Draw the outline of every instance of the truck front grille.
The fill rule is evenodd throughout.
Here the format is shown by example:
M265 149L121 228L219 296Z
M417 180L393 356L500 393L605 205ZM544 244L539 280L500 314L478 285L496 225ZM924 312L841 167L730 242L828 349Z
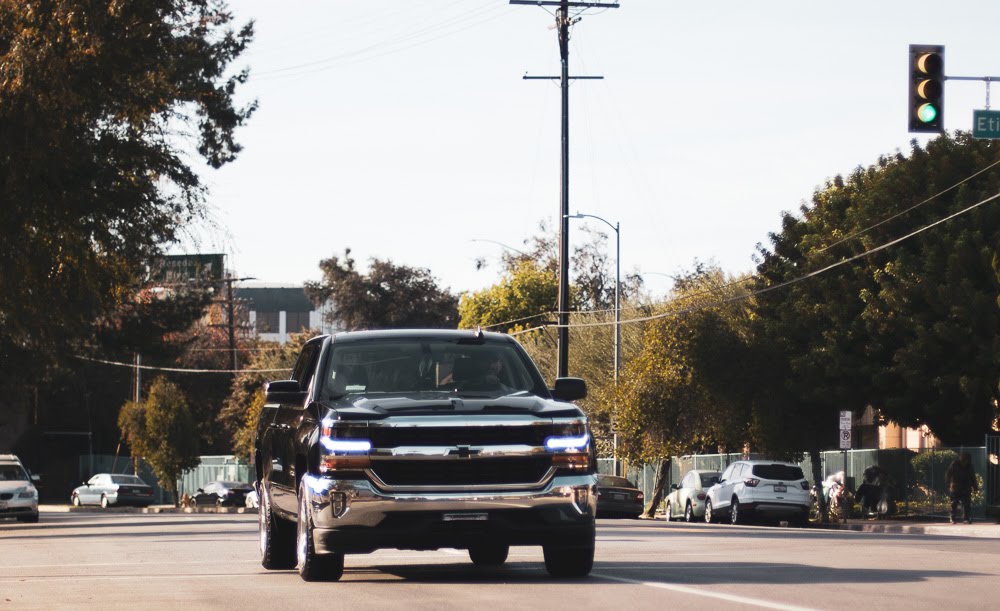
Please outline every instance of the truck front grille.
M388 427L371 429L371 441L375 448L392 448L404 446L451 446L462 445L477 446L500 445L525 445L537 447L544 446L545 439L552 434L551 426L538 425L534 426L477 426L455 427Z
M537 484L542 480L552 465L551 457L544 456L516 457L465 458L426 460L415 459L397 460L372 460L372 472L385 484L392 487L522 485Z

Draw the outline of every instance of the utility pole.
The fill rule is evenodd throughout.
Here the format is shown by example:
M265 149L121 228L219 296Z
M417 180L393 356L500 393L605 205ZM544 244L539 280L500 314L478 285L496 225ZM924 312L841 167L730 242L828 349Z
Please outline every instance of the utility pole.
M579 13L588 8L619 8L617 3L584 2L565 0L508 0L515 5L557 6L555 26L558 32L561 66L561 76L523 76L525 80L543 79L550 80L559 79L561 86L561 159L560 218L560 241L558 312L558 366L557 377L568 377L569 311L569 138L569 81L577 79L601 80L602 76L569 76L569 54L568 47L570 35L570 27L580 21ZM570 8L581 9L575 16L570 15Z
M238 352L236 344L236 322L235 301L233 293L233 283L254 280L257 278L253 277L246 277L236 278L231 276L227 276L221 280L227 285L226 301L227 321L224 326L227 328L229 349L231 356L231 368L233 372L239 371ZM221 325L211 325L214 326L223 326Z

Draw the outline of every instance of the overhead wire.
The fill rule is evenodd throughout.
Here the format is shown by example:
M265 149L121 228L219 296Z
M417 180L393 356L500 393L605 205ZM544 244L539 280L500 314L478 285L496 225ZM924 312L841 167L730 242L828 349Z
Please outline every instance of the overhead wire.
M292 368L254 369L201 369L177 368L143 365L132 363L121 362L82 356L78 355L73 356L77 359L96 363L133 369L137 369L178 373L218 373L222 374L249 373L262 373L292 371Z
M624 320L618 322L572 323L564 325L555 324L549 325L541 325L509 334L515 336L547 328L578 328L607 326L645 322L661 319L744 300L798 283L859 259L891 247L941 224L977 208L1000 198L1000 192L950 215L889 242L836 262L804 275L744 294L708 303L650 316Z
M357 49L330 56L325 58L261 72L251 77L257 80L268 80L279 78L296 77L328 70L347 63L366 61L429 43L496 19L508 13L505 6L498 6L491 3L486 5L446 19L431 26L413 31L405 35L385 40ZM394 46L407 41L438 32L444 30L443 34L401 46ZM449 29L480 17L484 18L449 31ZM366 57L359 57L369 53L375 53ZM387 50L378 52L382 47Z

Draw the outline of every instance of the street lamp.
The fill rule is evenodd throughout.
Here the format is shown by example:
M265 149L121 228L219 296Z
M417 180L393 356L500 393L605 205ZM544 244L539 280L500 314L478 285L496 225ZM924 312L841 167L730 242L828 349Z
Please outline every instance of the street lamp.
M600 216L588 214L577 213L573 215L564 215L565 218L574 218L578 219L591 218L601 221L611 228L616 233L616 271L615 294L615 303L614 307L615 315L614 346L614 384L617 389L619 377L621 345L621 336L620 277L620 223L613 224ZM614 466L615 475L618 475L617 460L617 430L612 419L613 436Z

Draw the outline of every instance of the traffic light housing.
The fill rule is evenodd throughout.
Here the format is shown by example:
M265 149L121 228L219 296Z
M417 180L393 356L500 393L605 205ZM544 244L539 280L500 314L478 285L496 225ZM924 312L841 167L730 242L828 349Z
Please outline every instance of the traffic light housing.
M944 63L944 46L932 45L909 45L909 107L908 132L934 132L940 133L944 131L944 86L945 82Z

